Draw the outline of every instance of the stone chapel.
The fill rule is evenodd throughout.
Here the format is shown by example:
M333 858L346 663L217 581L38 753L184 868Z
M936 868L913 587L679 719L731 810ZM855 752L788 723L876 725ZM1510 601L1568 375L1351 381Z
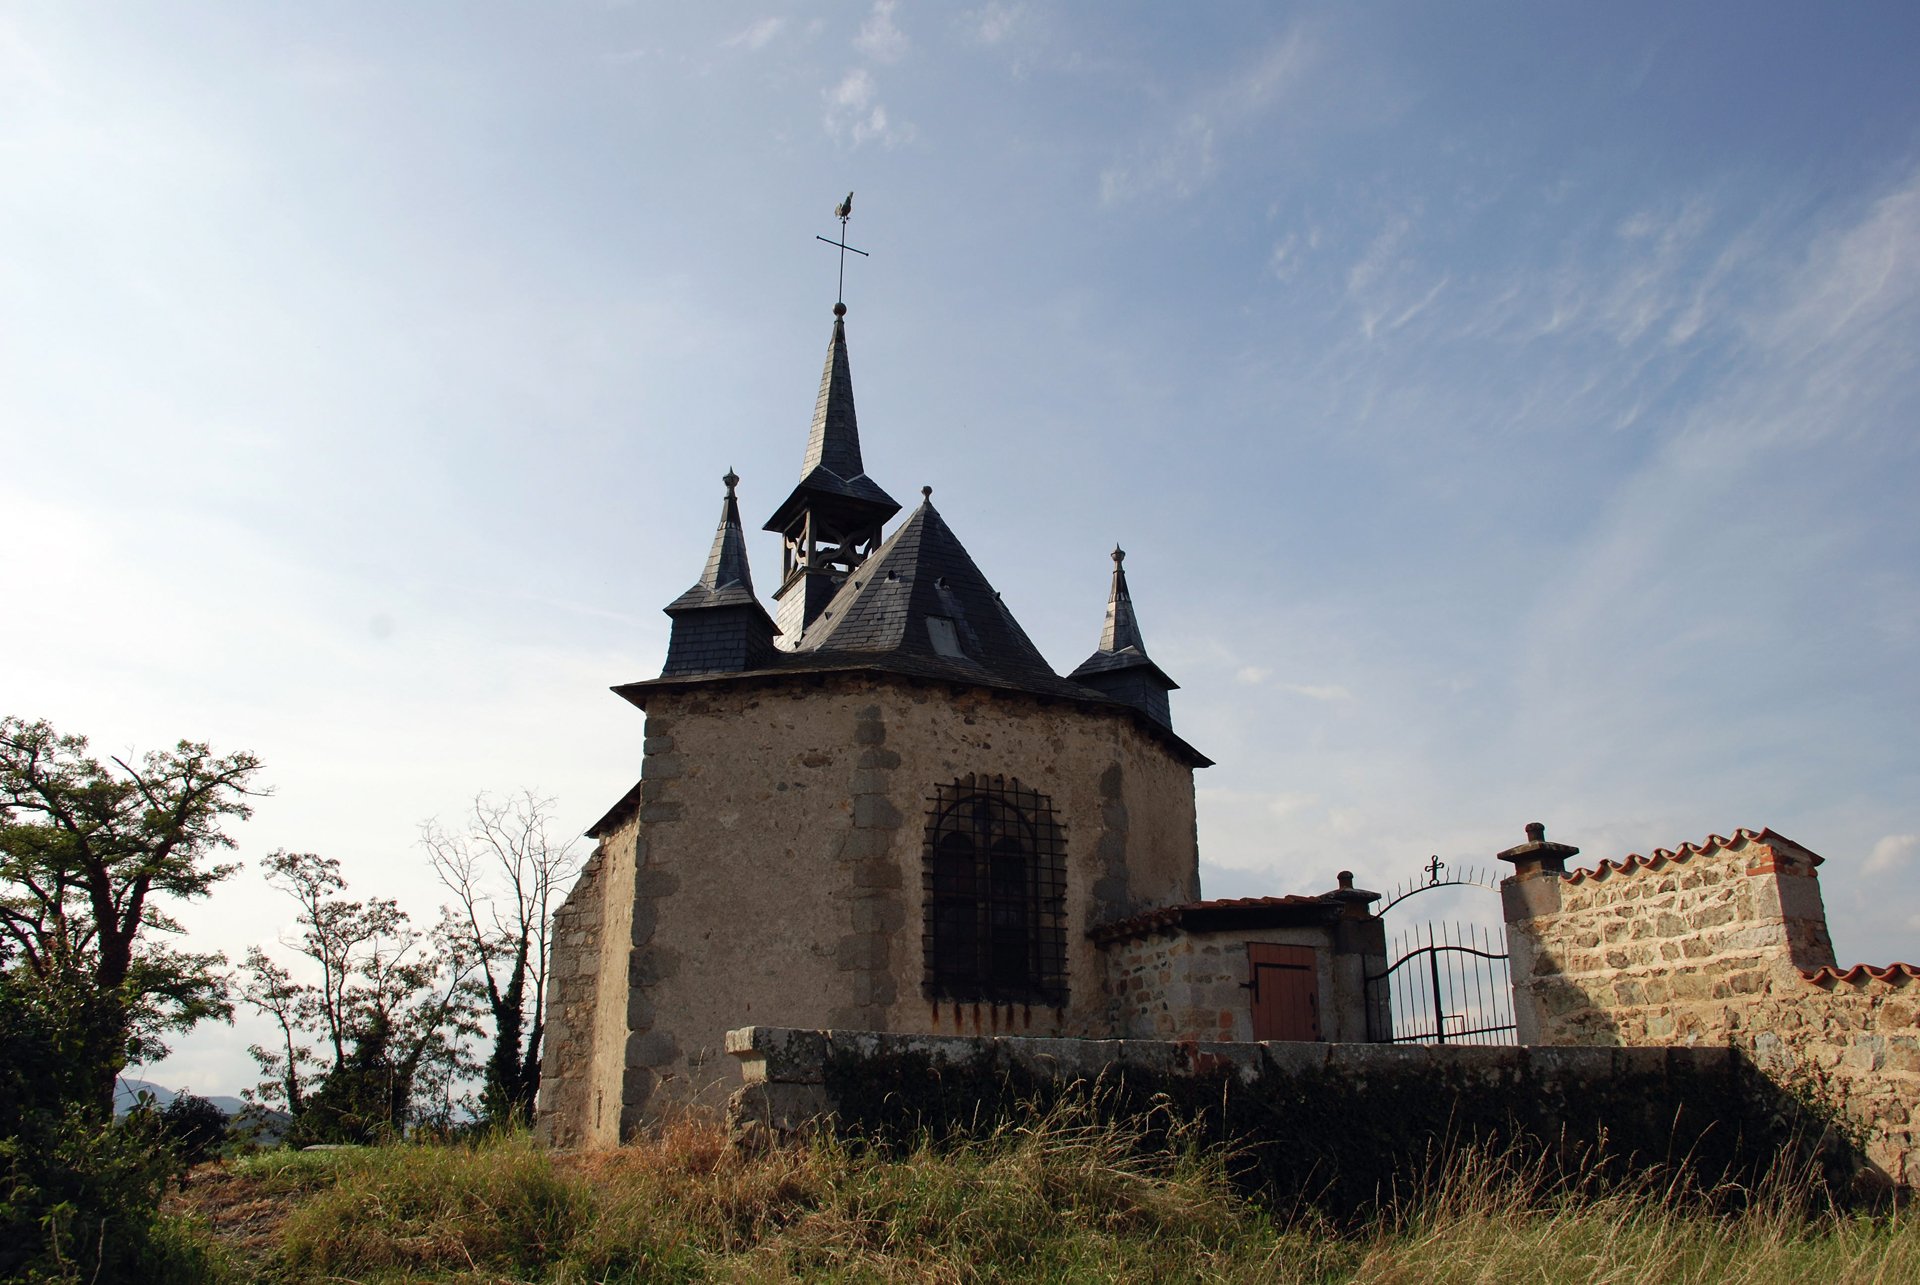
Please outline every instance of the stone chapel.
M781 570L771 613L755 591L732 473L706 562L695 584L664 608L673 623L663 672L613 689L646 717L638 783L587 831L597 846L556 919L538 1127L558 1145L614 1146L683 1102L724 1100L736 1076L723 1047L727 1030L755 1023L905 1033L1216 1039L1366 1039L1363 974L1384 960L1384 935L1348 876L1328 895L1200 901L1193 773L1211 762L1174 730L1168 695L1177 685L1147 654L1117 547L1098 649L1064 678L1039 653L923 488L919 504L887 533L902 507L863 469L843 305L838 303L798 482L763 525L781 538Z

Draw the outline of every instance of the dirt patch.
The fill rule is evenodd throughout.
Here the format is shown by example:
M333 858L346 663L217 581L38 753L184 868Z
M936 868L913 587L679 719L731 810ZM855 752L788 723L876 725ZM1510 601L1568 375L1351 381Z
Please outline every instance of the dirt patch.
M267 1193L258 1178L231 1172L217 1163L198 1166L188 1174L184 1187L168 1193L161 1205L165 1214L194 1216L208 1225L218 1240L237 1258L247 1265L262 1265L277 1253L282 1223L306 1192L284 1190Z

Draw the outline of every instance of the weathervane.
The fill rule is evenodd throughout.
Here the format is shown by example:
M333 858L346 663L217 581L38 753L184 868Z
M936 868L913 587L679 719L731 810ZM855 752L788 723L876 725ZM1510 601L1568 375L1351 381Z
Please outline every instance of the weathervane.
M870 257L867 252L847 245L845 241L846 226L851 213L853 194L851 190L844 201L835 206L833 214L841 223L841 234L837 241L817 235L816 239L838 247L841 252L839 258L839 277L835 310L836 315L843 315L845 311L844 298L844 275L845 253L851 251L864 257Z

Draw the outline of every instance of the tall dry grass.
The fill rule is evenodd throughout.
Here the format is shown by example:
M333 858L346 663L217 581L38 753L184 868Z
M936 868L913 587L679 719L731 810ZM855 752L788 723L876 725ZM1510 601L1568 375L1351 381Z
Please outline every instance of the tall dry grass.
M1271 1213L1233 1191L1223 1156L1197 1146L1175 1126L1165 1146L1143 1148L1141 1127L1101 1120L1086 1107L1066 1106L982 1138L888 1152L830 1138L754 1156L732 1150L718 1125L688 1120L653 1140L597 1156L554 1156L517 1137L473 1147L390 1147L290 1162L257 1161L259 1178L301 1202L287 1221L278 1261L262 1269L289 1281L523 1281L573 1285L702 1280L1422 1282L1752 1283L1920 1283L1920 1220L1905 1213L1851 1217L1813 1211L1799 1175L1780 1173L1765 1190L1705 1199L1677 1184L1577 1192L1545 1183L1540 1170L1509 1156L1463 1155L1432 1190L1401 1193L1371 1226L1342 1232L1299 1210Z

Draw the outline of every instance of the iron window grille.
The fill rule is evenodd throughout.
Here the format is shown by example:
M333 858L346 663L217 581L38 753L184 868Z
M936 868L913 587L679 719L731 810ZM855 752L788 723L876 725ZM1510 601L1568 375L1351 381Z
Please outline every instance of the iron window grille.
M925 993L930 998L960 1002L1060 1006L1066 1003L1065 948L1065 852L1063 832L1049 798L1008 778L970 775L937 788L929 801L923 854Z

